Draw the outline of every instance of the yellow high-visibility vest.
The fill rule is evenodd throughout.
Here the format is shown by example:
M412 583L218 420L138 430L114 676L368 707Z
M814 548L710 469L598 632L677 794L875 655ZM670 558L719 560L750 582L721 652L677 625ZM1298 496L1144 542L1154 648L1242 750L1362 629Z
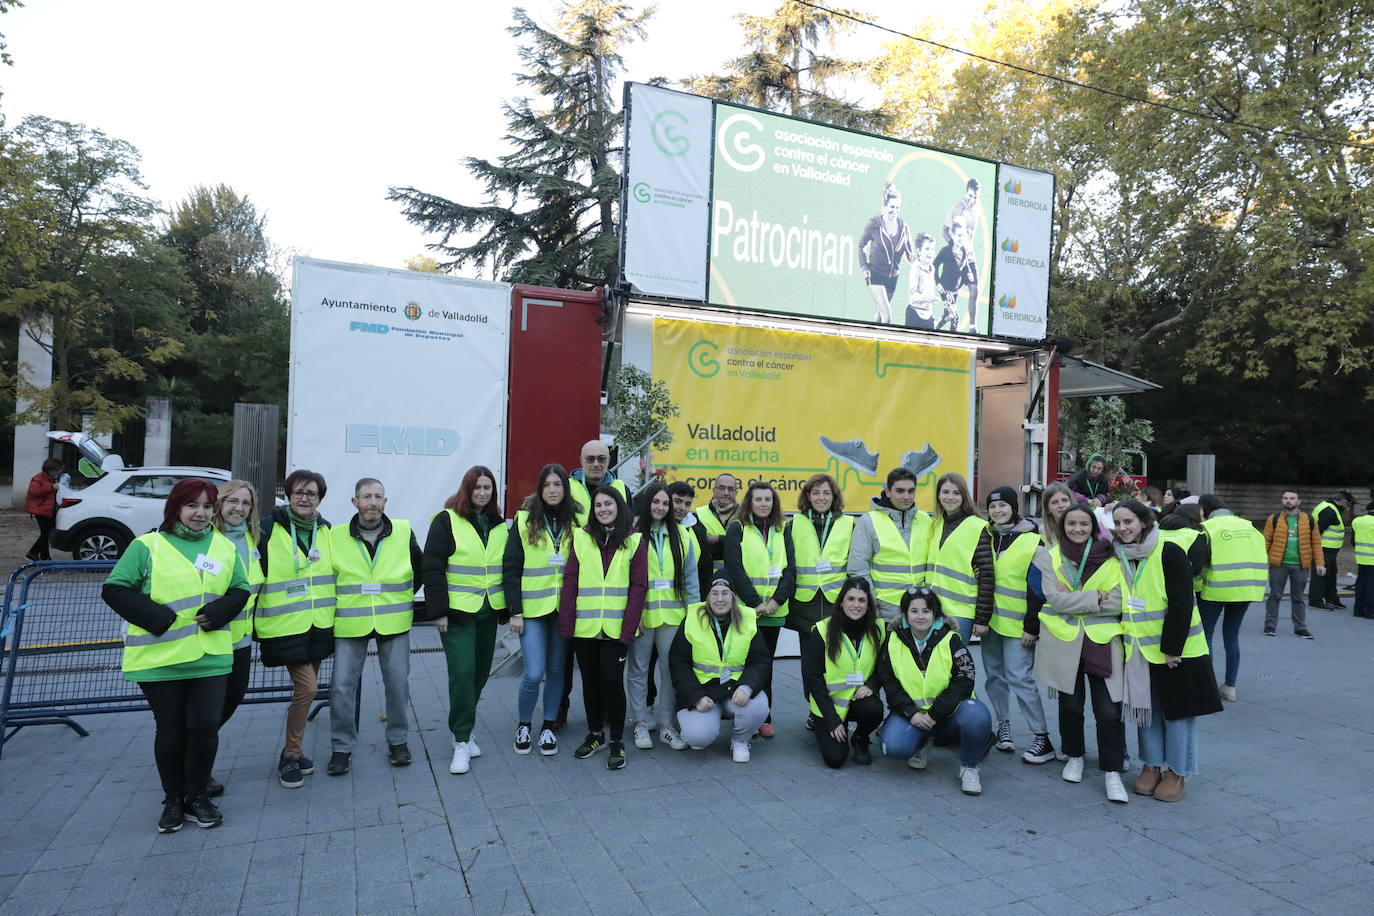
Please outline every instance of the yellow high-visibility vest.
M226 594L231 585L238 554L235 545L221 533L211 530L205 544L204 556L219 565L217 573L200 570L156 530L135 539L147 548L149 556L149 598L173 611L175 619L164 633L156 635L131 623L127 624L121 663L122 671L133 672L192 662L206 655L228 655L234 650L230 629L204 630L194 619L203 607Z
M347 638L365 637L375 632L383 637L409 631L413 620L414 581L410 555L411 527L407 520L392 520L392 533L378 540L375 556L369 554L364 542L351 536L347 524L330 529L331 551L336 577L335 636Z

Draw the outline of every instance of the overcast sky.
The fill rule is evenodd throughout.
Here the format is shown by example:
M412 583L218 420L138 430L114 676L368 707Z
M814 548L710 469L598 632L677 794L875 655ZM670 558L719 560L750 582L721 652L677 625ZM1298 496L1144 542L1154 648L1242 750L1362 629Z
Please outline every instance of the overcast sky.
M480 203L480 193L459 162L466 155L493 159L506 151L500 104L517 93L512 74L518 69L509 5L468 1L396 0L383 4L345 0L239 0L231 5L175 0L26 0L27 6L0 17L15 65L0 70L0 108L12 128L27 113L84 123L134 144L143 154L143 174L152 194L169 207L197 184L227 183L266 213L271 242L292 254L397 267L431 241L384 198L390 185L408 185L470 203ZM741 33L731 17L736 13L768 14L778 0L662 0L646 41L626 50L628 80L714 72L740 49ZM857 0L852 5L894 28L908 29L937 4L930 0ZM875 55L889 36L865 28L841 45L839 53L862 59ZM530 0L524 7L548 25L558 5L548 0Z

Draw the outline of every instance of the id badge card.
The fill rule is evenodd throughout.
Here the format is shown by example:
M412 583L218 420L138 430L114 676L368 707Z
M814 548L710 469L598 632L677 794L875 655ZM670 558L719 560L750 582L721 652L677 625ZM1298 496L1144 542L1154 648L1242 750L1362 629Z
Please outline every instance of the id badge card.
M769 567L767 574L768 578L773 579L781 578L781 568L777 567Z
M367 595L378 595L382 593L382 588L380 583L363 583L361 586L361 593Z
M846 675L846 685L849 687L856 687L863 686L865 682L865 678L861 673L855 672L851 672Z
M298 583L287 586L285 594L289 597L304 597L308 592L308 585L304 583Z
M650 588L654 590L665 590L670 588L671 584L670 580L661 578L652 580Z
M815 567L818 574L828 574L832 572L832 567L829 562L822 560L818 560Z
M259 549L255 547L250 552L250 559L255 562L261 562L261 553Z
M560 552L554 552L549 555L550 565L560 568L564 566L566 562L564 555Z
M198 554L193 565L196 570L207 573L210 575L217 575L222 571L223 563L204 554Z
M321 553L319 548L312 548L307 555L308 562L313 564L321 559Z
M1129 610L1137 612L1146 610L1146 604L1144 598L1135 597L1127 598L1126 605Z

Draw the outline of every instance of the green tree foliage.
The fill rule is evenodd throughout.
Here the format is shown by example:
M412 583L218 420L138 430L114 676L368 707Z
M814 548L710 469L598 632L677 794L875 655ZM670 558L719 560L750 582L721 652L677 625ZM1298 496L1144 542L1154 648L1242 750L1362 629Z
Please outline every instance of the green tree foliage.
M413 271L431 273L442 273L443 271L438 262L433 258L427 255L419 254L405 260L405 269Z
M741 14L734 17L744 31L744 53L726 63L723 74L691 77L683 82L690 92L832 124L881 132L887 128L888 117L881 111L871 110L837 96L833 88L838 79L860 75L865 65L828 54L837 35L853 30L852 20L814 7L784 0L771 16L764 17ZM835 12L858 16L853 10L841 9Z
M1079 466L1083 466L1091 455L1101 455L1106 459L1108 473L1119 468L1139 472L1138 461L1130 452L1145 451L1154 440L1153 424L1147 419L1129 419L1126 401L1118 396L1067 401L1065 429L1073 444Z
M577 288L614 283L618 250L619 140L624 118L616 103L620 90L621 48L644 35L643 24L653 10L636 13L629 4L615 0L579 0L563 4L555 29L545 29L519 7L508 31L518 39L524 69L516 78L534 97L513 99L504 106L512 150L495 162L469 157L464 164L486 189L487 199L482 205L463 204L410 187L391 187L388 198L400 203L408 220L441 237L430 249L446 259L439 264L445 270L490 263L494 274L508 281Z
M158 205L142 194L138 152L127 143L81 125L36 116L27 118L11 133L0 137L0 214L0 313L44 330L53 363L53 383L40 391L20 380L13 365L6 365L0 382L33 402L20 422L50 418L57 426L70 428L87 411L98 430L115 431L142 411L127 399L128 392L147 380L150 371L181 353L186 329L176 303L187 287L180 261L158 243L153 224Z
M8 47L5 41L3 33L0 33L0 64L8 65L12 65L13 61L8 51ZM18 8L24 5L18 0L0 0L0 15L14 8Z
M615 435L617 444L623 449L638 448L646 442L648 451L664 448L672 442L673 436L666 424L670 419L679 415L680 410L666 384L636 366L625 365L612 377L605 414L605 425ZM630 456L622 451L620 457L622 461Z

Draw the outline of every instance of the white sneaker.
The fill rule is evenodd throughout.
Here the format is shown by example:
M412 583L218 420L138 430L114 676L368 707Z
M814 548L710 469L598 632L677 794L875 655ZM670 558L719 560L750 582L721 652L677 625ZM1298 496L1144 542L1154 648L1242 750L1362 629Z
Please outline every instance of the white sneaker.
M469 751L469 756L474 759L480 757L482 754L481 750L474 739L470 738L466 743Z
M1223 700L1232 701L1236 701L1237 697L1236 687L1232 686L1223 685L1218 688L1220 696Z
M676 751L686 750L689 746L672 727L662 727L660 730L660 739Z
M1129 796L1119 773L1115 772L1106 772L1105 777L1106 796L1111 801L1124 804L1129 802Z
M634 743L637 748L645 750L653 748L653 739L648 727L638 723L634 728Z
M556 735L551 729L545 728L541 730L538 743L541 756L555 756L558 752L558 740Z
M977 795L981 794L981 788L980 773L978 767L961 767L959 772L961 783L961 789L964 794L971 795Z
M750 762L751 756L750 744L746 742L731 742L732 760L737 763L746 763Z
M918 770L924 770L927 766L927 756L928 746L924 746L919 749L908 759L907 764L910 768Z
M1066 762L1062 773L1062 777L1065 781L1073 783L1079 783L1082 781L1084 769L1084 757L1069 757Z
M449 768L449 772L456 775L467 773L470 768L471 747L470 742L454 742L454 753Z

